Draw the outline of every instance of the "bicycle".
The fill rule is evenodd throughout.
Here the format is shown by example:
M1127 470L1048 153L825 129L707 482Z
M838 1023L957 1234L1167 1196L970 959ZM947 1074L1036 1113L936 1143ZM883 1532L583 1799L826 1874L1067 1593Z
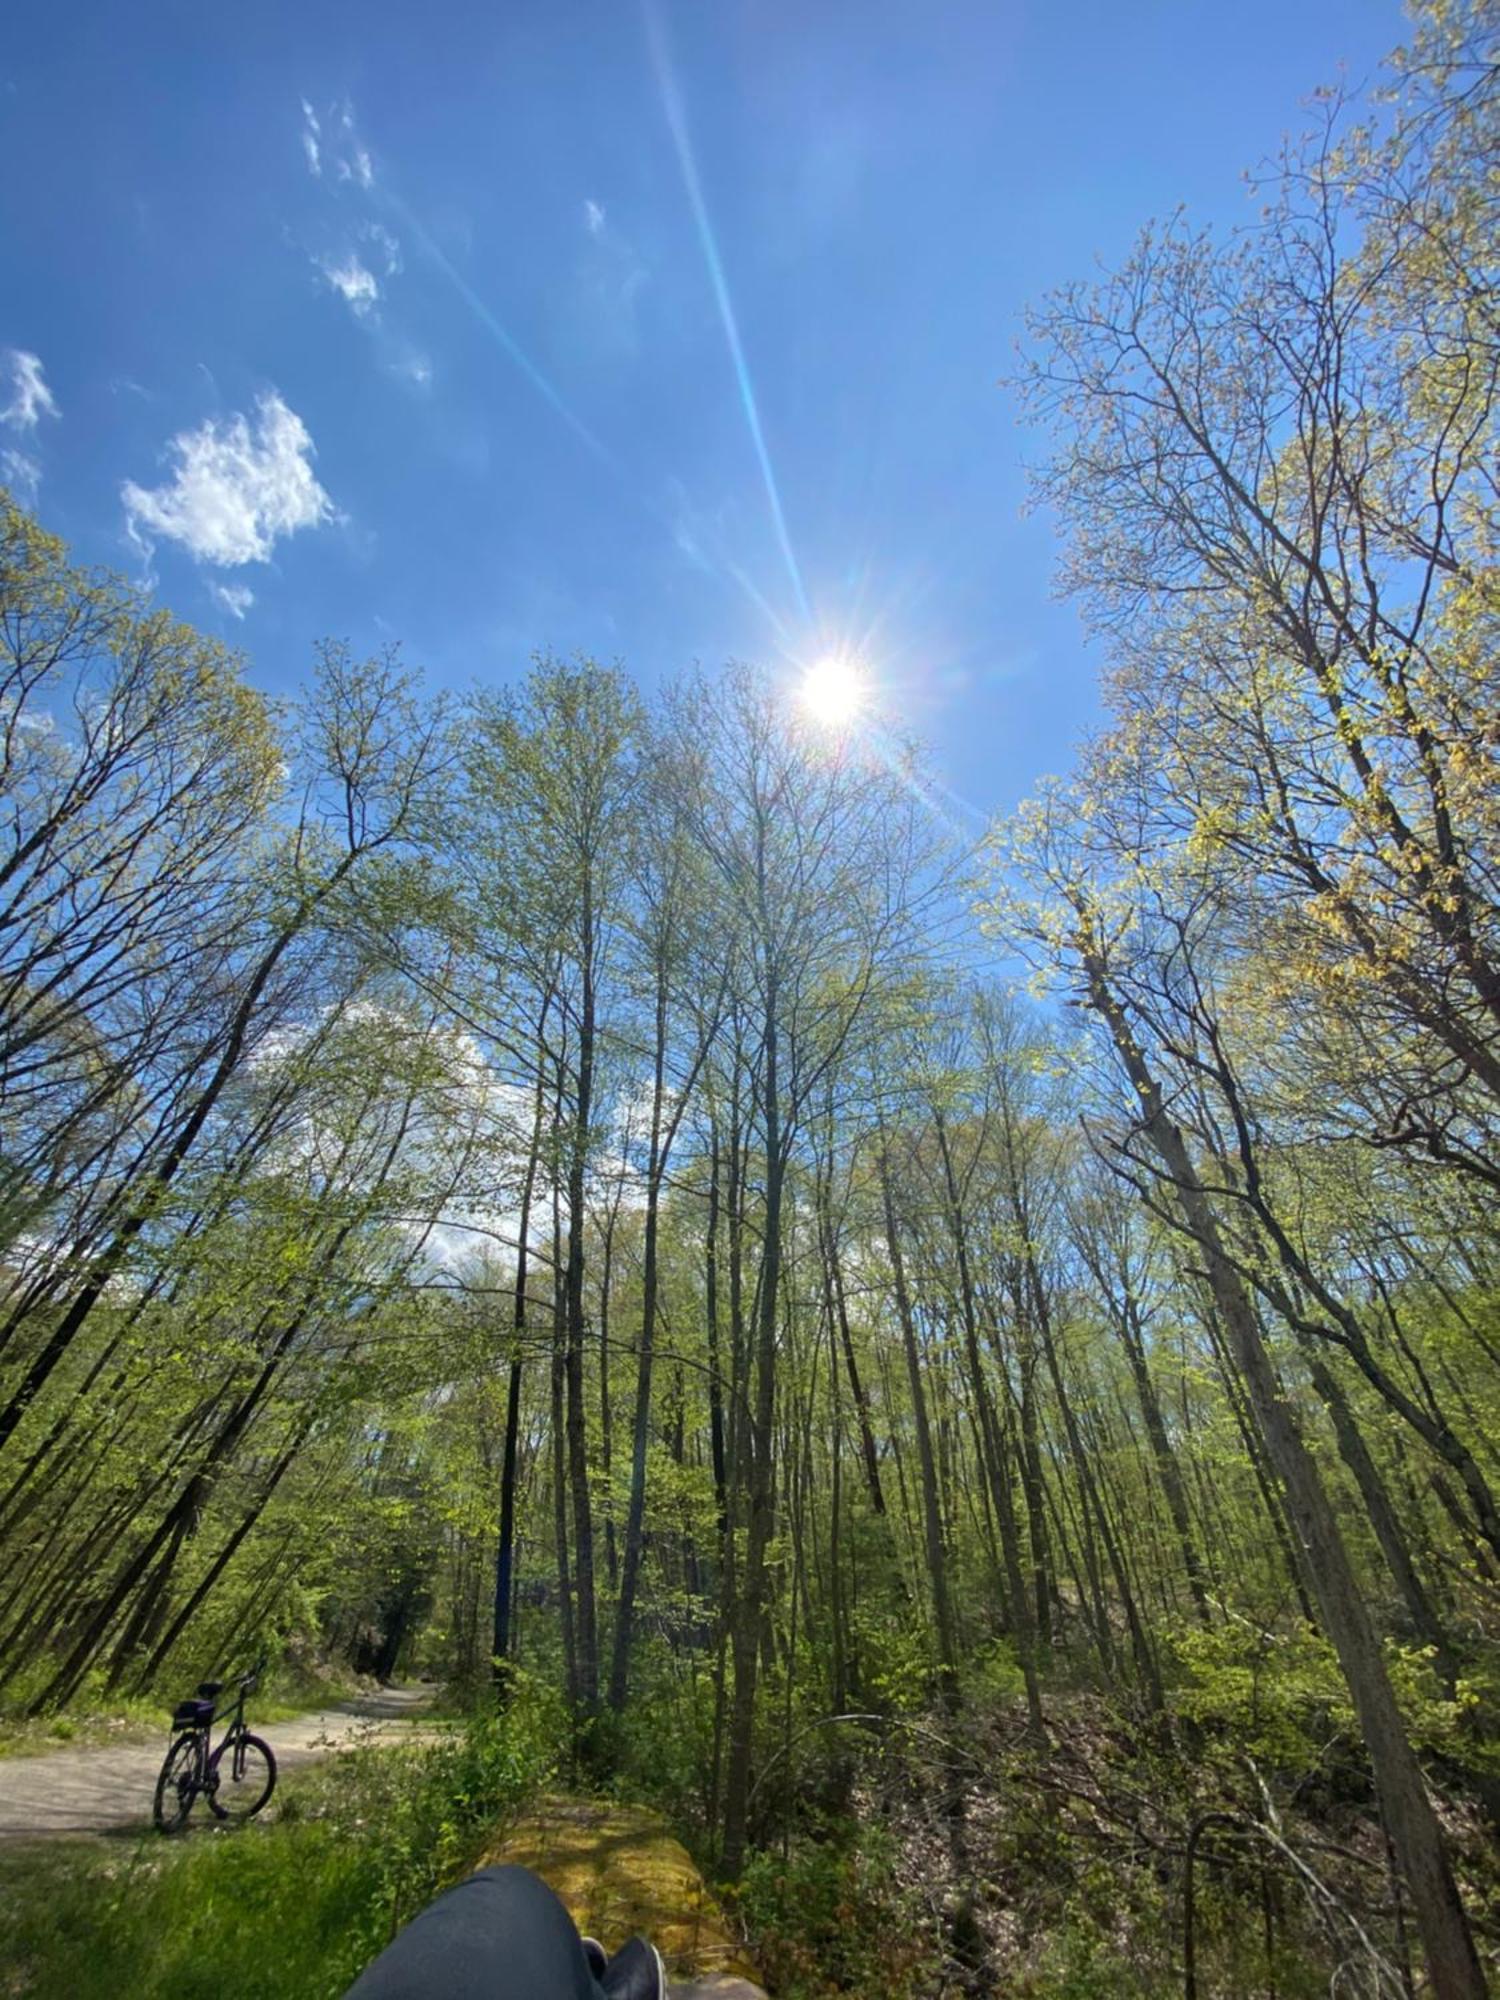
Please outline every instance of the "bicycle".
M206 1681L198 1685L195 1698L178 1704L172 1719L173 1738L156 1784L153 1808L154 1824L163 1835L175 1834L185 1826L195 1800L201 1793L219 1821L246 1821L260 1811L271 1797L276 1781L276 1763L269 1745L246 1729L244 1717L245 1698L256 1690L266 1661L264 1653L253 1668L237 1681L238 1692L233 1717L217 1748L211 1748L212 1728L224 1682Z

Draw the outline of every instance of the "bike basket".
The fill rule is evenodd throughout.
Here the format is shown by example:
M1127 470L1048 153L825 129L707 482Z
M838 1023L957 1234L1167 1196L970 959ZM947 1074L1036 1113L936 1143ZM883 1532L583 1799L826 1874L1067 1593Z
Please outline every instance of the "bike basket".
M214 1702L202 1700L189 1700L179 1703L173 1714L173 1726L177 1728L206 1726L214 1717Z

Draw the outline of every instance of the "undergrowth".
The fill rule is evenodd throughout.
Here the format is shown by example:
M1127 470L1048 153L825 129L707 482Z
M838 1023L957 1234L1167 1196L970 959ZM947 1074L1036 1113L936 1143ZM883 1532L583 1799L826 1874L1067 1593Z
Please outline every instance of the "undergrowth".
M333 2000L412 1915L468 1866L499 1823L526 1806L553 1773L557 1745L555 1709L523 1687L507 1717L475 1718L443 1744L357 1749L309 1772L293 1772L278 1791L275 1816L226 1834L197 1825L184 1839L40 1845L0 1856L0 1993L37 2000L224 2000Z
M1268 1648L1262 1637L1183 1646L1170 1716L1151 1716L1130 1699L1081 1690L1051 1699L1047 1740L1028 1734L1024 1710L1003 1700L963 1717L864 1717L880 1727L808 1731L781 1766L758 1823L761 1842L742 1881L739 1911L776 2000L823 2000L880 1993L882 2000L933 2000L1004 1993L1008 2000L1177 2000L1184 1992L1189 1920L1201 2000L1309 2000L1331 1989L1360 1996L1413 1990L1410 1905L1395 1899L1368 1765L1322 1648L1309 1637ZM1449 1784L1437 1794L1468 1909L1488 1968L1500 1972L1500 1856L1473 1786ZM1440 1698L1422 1655L1410 1656L1398 1681L1414 1732L1440 1771L1485 1777L1491 1753L1467 1731L1472 1700Z

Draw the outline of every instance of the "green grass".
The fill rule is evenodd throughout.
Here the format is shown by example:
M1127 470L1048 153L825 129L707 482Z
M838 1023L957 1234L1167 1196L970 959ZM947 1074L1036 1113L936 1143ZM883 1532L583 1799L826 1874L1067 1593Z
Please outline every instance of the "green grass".
M0 1758L44 1754L59 1749L137 1742L162 1736L175 1699L192 1691L185 1687L169 1700L165 1694L131 1697L85 1696L62 1713L42 1717L0 1716ZM270 1690L251 1697L250 1710L253 1724L283 1722L357 1696L364 1691L353 1679L339 1680L280 1672Z
M160 1702L144 1698L114 1702L107 1708L71 1710L63 1714L38 1718L0 1717L0 1758L36 1755L59 1749L132 1742L163 1733L164 1711Z
M225 2000L333 2000L407 1919L449 1881L462 1874L494 1830L529 1801L550 1773L553 1761L546 1728L523 1704L503 1722L481 1719L439 1746L361 1749L314 1770L291 1773L278 1790L275 1817L226 1834L196 1823L186 1837L40 1843L0 1851L0 1995L50 2000Z

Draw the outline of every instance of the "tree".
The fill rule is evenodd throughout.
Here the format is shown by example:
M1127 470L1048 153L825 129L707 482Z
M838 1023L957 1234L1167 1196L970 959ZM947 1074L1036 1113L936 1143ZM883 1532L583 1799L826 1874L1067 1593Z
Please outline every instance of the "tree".
M680 696L675 718L689 824L716 879L723 935L732 942L735 993L752 1035L746 1089L757 1148L760 1249L741 1447L733 1456L741 1491L731 1499L731 1532L745 1523L745 1553L730 1617L735 1677L724 1804L723 1865L731 1877L740 1871L745 1850L758 1669L775 1509L774 1421L788 1171L794 1148L829 1076L853 1055L857 1035L872 1019L871 997L900 979L901 949L918 915L930 850L913 797L878 761L864 761L853 743L830 744L798 728L773 687L747 670L735 670L712 692L700 681Z
M409 832L433 775L437 727L416 720L405 685L389 661L357 665L340 649L328 648L322 656L319 698L306 714L309 799L278 855L276 875L253 880L250 901L237 912L225 994L215 994L221 1006L200 1023L177 1089L124 1179L110 1193L94 1243L87 1237L49 1265L43 1294L52 1310L50 1331L0 1410L1 1450L104 1296L205 1131L231 1082L285 1001L277 986L317 920L327 921L362 869ZM23 1292L0 1331L0 1345L33 1319L40 1301L34 1287Z
M1030 812L1013 850L1039 894L1030 932L1065 967L1078 995L1103 1025L1128 1087L1131 1114L1115 1147L1128 1167L1140 1163L1131 1138L1143 1138L1156 1160L1164 1210L1202 1258L1214 1305L1271 1465L1281 1483L1322 1624L1336 1651L1364 1732L1392 1844L1409 1883L1436 1991L1468 2000L1485 1992L1485 1983L1436 1816L1395 1698L1379 1642L1319 1471L1267 1349L1241 1266L1144 1042L1142 1019L1125 998L1116 965L1127 937L1141 953L1136 912L1118 890L1107 901L1093 891L1061 800Z
M691 1104L698 1077L718 1031L722 999L731 974L724 963L715 968L716 945L707 927L707 900L669 759L659 754L643 804L645 824L639 852L634 940L650 1003L650 1077L645 1170L640 1320L628 1507L609 1690L609 1705L617 1714L625 1708L638 1588L643 1557L648 1444L659 1297L659 1234L662 1193L673 1147ZM668 1066L674 1046L679 1050L680 1071L669 1080ZM681 1017L685 1032L679 1040L671 1035L673 1013Z
M63 547L0 495L0 797L7 828L0 864L0 1200L11 1267L24 1282L0 1329L0 1355L67 1280L67 1269L38 1247L47 1235L84 1248L111 1227L109 1218L153 1147L168 1143L174 1105L183 1089L183 1040L198 1036L248 917L239 885L248 847L275 799L278 747L267 704L243 681L239 661L113 579L69 567Z
M1494 736L1496 361L1492 314L1495 196L1486 167L1500 133L1500 83L1480 6L1423 13L1385 135L1363 127L1339 137L1335 99L1320 132L1275 165L1264 223L1220 244L1176 221L1144 236L1119 274L1060 292L1035 315L1022 384L1054 447L1037 486L1070 535L1064 576L1112 647L1111 694L1120 722L1099 757L1137 779L1143 842L1188 841L1223 856L1244 925L1262 936L1289 1030L1337 1019L1350 1057L1329 1115L1372 1145L1419 1148L1494 1185L1500 1058Z
M593 1513L589 1474L585 1391L587 1190L590 1161L598 1138L595 1088L601 1033L601 992L619 924L634 850L643 743L640 704L622 674L587 661L539 660L519 700L491 697L475 705L469 781L506 830L490 901L501 909L513 962L535 966L538 956L557 961L556 1008L566 1031L566 1070L559 1080L569 1104L560 1168L566 1215L561 1362L566 1408L566 1462L572 1509L578 1693L586 1716L597 1709L600 1689Z

